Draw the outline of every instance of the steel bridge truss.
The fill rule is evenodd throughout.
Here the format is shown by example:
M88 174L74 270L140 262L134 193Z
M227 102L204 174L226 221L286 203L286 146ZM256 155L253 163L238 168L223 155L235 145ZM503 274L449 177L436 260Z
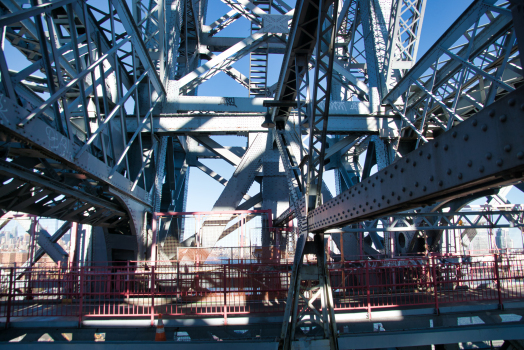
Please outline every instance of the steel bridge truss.
M139 260L157 258L148 254L152 211L185 211L190 167L196 167L225 186L213 211L272 209L277 227L295 218L300 230L280 346L288 350L295 339L295 328L309 321L316 324L327 347L338 348L329 281L325 266L324 235L334 232L370 232L375 248L381 250L377 231L409 232L409 248L419 231L430 232L432 249L437 249L442 230L457 228L457 216L469 228L481 227L481 217L494 226L522 227L521 208L497 213L499 222L479 212L474 220L460 210L475 198L500 194L503 186L515 185L522 190L524 163L522 89L523 1L503 3L492 0L475 0L437 42L415 64L425 10L425 0L301 0L294 9L282 1L223 0L231 10L211 23L205 0L103 1L94 5L78 0L38 1L0 0L0 29L4 41L0 53L0 208L101 227L113 233L137 236ZM223 72L246 90L246 97L198 96L198 87ZM207 158L223 159L236 168L231 179L226 179L199 160ZM227 134L248 136L246 147L226 147L209 136ZM232 23L248 20L250 31L243 38L217 35ZM284 54L277 82L270 82L268 59L272 54ZM324 172L334 169L338 190L334 198L323 181ZM304 254L316 254L318 266L301 270ZM232 65L250 55L250 71L243 73ZM246 193L255 182L261 183L261 192L251 197ZM272 129L261 128L269 104ZM211 246L224 234L205 238Z

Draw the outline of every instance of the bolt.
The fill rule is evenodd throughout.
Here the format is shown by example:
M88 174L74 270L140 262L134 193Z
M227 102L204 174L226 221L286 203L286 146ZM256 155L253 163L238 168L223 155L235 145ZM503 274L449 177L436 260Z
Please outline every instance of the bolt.
M458 179L462 179L463 176L462 173L460 173L457 175Z
M390 178L393 178L393 174L390 174Z
M395 192L392 192L392 196L396 195L395 194Z
M469 137L466 133L463 138L465 142L466 141L470 138Z
M489 116L492 117L496 116L495 115L495 111L494 110L490 110L489 112Z
M481 130L485 132L485 130L486 132L488 128L486 124L484 124L481 126Z
M455 131L452 132L452 137L455 138L456 138L457 134L457 132Z
M520 109L524 111L524 102L522 105L521 103Z
M406 163L409 163L410 162L409 158L406 158Z
M472 123L473 126L477 126L478 122L475 118Z
M446 145L448 144L444 145L444 150L447 151L448 149L448 145Z
M424 186L423 189L423 191L426 191L426 186Z
M411 190L409 193L409 196L412 196L413 192Z
M449 176L451 174L452 170L448 168L447 173Z
M486 153L485 157L486 155L486 159L488 159L488 160L492 158L492 154L489 152L487 153Z
M427 159L431 159L431 154L428 154L427 157Z
M406 188L404 187L402 187L402 192L405 192L406 190Z
M429 180L432 181L434 180L434 177L432 176L430 176Z
M434 144L434 147L437 148L439 144L437 140Z
M501 115L499 119L500 119L501 122L505 122L507 120L507 116L505 115Z
M518 152L517 157L519 159L523 159L524 157L524 152Z
M502 166L503 164L503 160L502 159L498 159L496 163L498 166Z
M439 186L443 186L443 181L439 181L438 184Z
M404 172L404 168L401 168L400 171L402 174Z
M419 151L419 156L422 156L423 152L421 151Z
M417 182L414 183L415 187L418 187L419 183Z
M510 98L508 101L508 105L511 106L513 106L517 103L516 102L515 98Z
M414 168L416 165L416 161L414 161L413 164Z
M467 163L468 167L471 167L472 166L472 162L470 159Z
M504 149L506 152L510 152L511 150L511 146L512 145L508 144L504 147Z
M485 167L481 166L479 168L479 172L482 173L483 173L485 169L483 168Z

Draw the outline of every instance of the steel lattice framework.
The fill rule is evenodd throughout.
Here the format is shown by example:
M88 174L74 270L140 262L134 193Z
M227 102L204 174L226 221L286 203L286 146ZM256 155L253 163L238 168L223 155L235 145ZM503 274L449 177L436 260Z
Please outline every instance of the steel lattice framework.
M306 322L316 323L331 348L338 349L329 277L325 264L324 235L363 232L370 236L365 242L347 238L344 244L365 244L369 251L385 254L390 251L377 231L404 237L404 245L393 239L400 252L407 254L441 250L442 231L465 225L471 229L482 227L483 211L466 214L461 210L478 197L487 197L494 210L490 212L491 227L523 227L522 207L512 207L505 197L511 184L523 190L524 166L524 96L523 83L524 2L518 1L475 0L420 59L416 60L427 0L298 0L294 9L282 0L223 0L230 10L218 18L207 12L208 0L86 0L0 0L0 27L2 38L0 53L0 207L3 212L19 211L100 228L102 245L93 248L111 261L111 251L126 247L138 260L155 259L151 233L153 212L185 212L190 167L198 168L225 186L212 211L271 209L276 227L296 218L299 234L280 346L287 350L295 337L295 328ZM198 96L198 87L223 72L246 90L246 97ZM236 168L231 179L225 179L199 160L207 158L223 159ZM209 136L228 134L247 136L246 147L225 147ZM204 244L211 246L226 235L206 233L211 224L225 230L230 220L203 223ZM223 31L235 21L248 21L250 31L243 37L226 37ZM281 55L282 63L276 82L271 82L270 56ZM331 194L322 178L327 170L335 170L336 194ZM43 240L41 254L64 234L69 224ZM318 266L302 268L304 254L316 254ZM249 60L249 72L242 72L232 65L244 58ZM260 192L252 197L246 193L254 183L260 183ZM423 247L414 243L422 231L428 243ZM181 239L166 222L164 227L179 244ZM306 300L307 308L299 310L299 300Z

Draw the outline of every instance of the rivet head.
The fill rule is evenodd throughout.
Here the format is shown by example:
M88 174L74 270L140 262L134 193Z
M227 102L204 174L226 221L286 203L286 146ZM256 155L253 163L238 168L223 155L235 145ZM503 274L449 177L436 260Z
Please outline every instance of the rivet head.
M457 179L462 179L463 176L462 173L458 173L457 177L459 178Z
M455 131L452 132L452 137L455 138L456 138L457 134L457 132Z
M424 186L423 189L423 191L426 191L426 186Z
M416 162L415 160L413 163L414 168L415 167L417 163Z
M423 152L421 151L419 151L419 156L422 156Z
M434 177L432 176L430 176L429 180L432 181L434 180Z
M498 159L496 163L498 167L499 166L502 166L503 164L503 160L502 159Z
M439 181L438 184L439 186L443 186L443 181Z
M439 143L437 140L434 144L434 146L436 149L439 145Z
M483 131L487 131L488 128L486 124L484 124L481 126L481 130Z
M418 184L420 183L416 182L414 183L415 187L418 187L420 185Z
M444 145L444 150L447 151L448 149L448 145L446 145L448 144Z
M511 150L511 146L512 145L509 144L505 145L504 149L506 152L510 152Z
M466 141L470 138L469 137L466 133L463 137L464 141Z
M408 158L406 158L406 163L409 163L410 161L410 159Z
M524 157L524 152L518 152L517 157L519 159L523 159Z
M507 116L505 115L501 115L499 118L499 119L501 122L505 122L507 120Z
M471 167L472 165L472 161L470 160L469 159L467 163L468 167Z
M404 187L402 187L402 191L405 192L406 190L406 188Z
M520 109L524 111L524 102L522 105L521 103Z
M400 171L402 174L404 172L404 168L401 168Z
M517 103L516 102L515 98L510 98L508 101L508 105L511 106L513 106Z
M447 174L450 175L452 172L452 170L448 168L447 170Z
M393 191L391 195L394 196L395 195L395 191L394 193Z
M492 158L492 155L489 151L487 154L486 152L485 158L486 156L486 160L487 158L488 160Z
M492 117L496 116L495 115L495 111L494 110L490 110L489 112L489 116Z
M409 196L412 196L413 194L413 192L411 190L409 193Z
M477 126L478 122L475 118L472 123L473 126Z
M431 154L428 154L427 157L427 159L431 159Z
M482 173L483 173L485 169L483 168L485 167L481 166L479 168L479 172Z

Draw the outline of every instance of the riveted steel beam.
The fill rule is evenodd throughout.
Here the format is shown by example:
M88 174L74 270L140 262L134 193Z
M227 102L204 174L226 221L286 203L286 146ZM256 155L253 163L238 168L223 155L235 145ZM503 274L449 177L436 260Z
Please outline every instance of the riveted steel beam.
M310 228L316 232L374 218L401 210L416 207L445 199L455 198L487 189L515 183L524 178L524 142L520 132L524 127L524 111L519 101L524 101L524 89L520 88L494 103L466 121L407 155L360 183L312 211L308 217Z

